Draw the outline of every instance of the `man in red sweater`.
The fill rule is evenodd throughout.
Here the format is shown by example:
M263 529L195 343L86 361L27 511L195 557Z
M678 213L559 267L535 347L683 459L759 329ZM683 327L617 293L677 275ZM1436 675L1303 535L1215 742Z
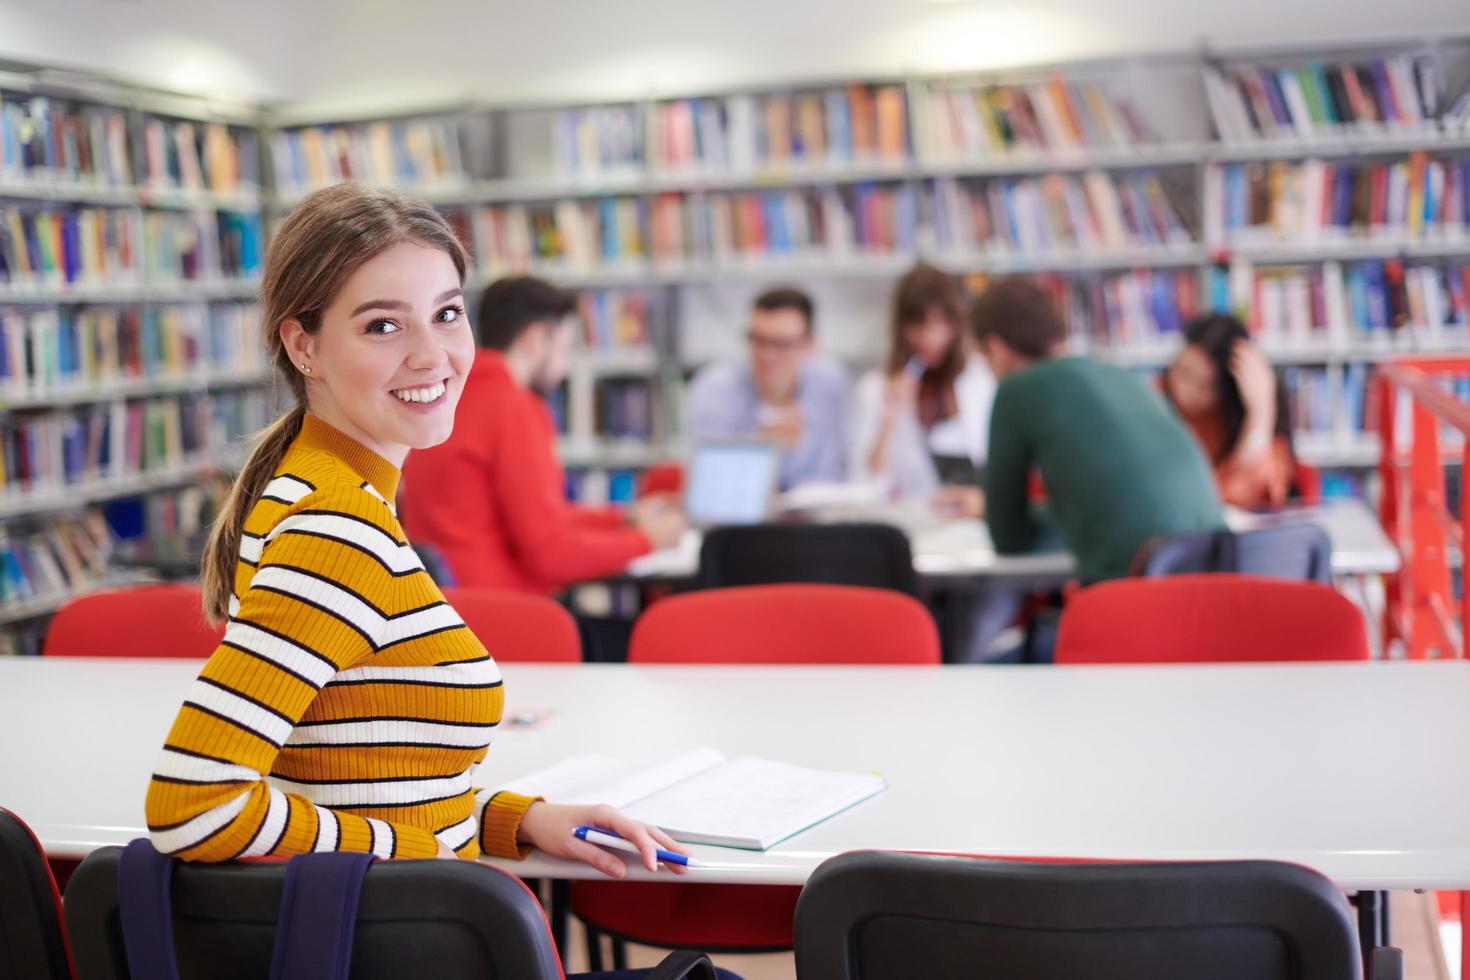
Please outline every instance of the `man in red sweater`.
M636 556L677 543L686 525L680 510L662 501L643 501L626 511L575 506L566 500L564 472L555 455L556 425L541 392L551 392L566 376L575 298L541 279L518 277L499 280L485 289L477 321L480 346L457 410L453 435L441 445L411 453L403 468L401 521L411 540L437 548L459 585L550 594L572 583L618 573Z

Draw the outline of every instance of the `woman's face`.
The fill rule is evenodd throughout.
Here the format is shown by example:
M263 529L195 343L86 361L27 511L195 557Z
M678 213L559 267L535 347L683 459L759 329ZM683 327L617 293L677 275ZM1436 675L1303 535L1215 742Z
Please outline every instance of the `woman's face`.
M956 326L938 306L930 309L923 321L905 326L902 332L903 338L912 354L918 356L928 368L934 368L942 364L955 342L958 331Z
M383 251L357 269L323 313L317 334L306 334L294 320L282 325L282 338L299 369L305 363L309 411L399 466L410 449L431 447L445 441L452 432L455 411L476 347L465 313L458 271L443 249L405 241Z
M1197 418L1216 411L1220 400L1218 372L1212 359L1197 345L1186 344L1168 368L1167 385L1172 399L1181 415L1190 418Z

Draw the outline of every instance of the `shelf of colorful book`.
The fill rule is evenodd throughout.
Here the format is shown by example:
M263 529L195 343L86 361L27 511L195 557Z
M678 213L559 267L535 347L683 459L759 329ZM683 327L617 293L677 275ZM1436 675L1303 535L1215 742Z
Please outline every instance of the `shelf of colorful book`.
M616 375L643 376L656 374L660 368L658 352L650 346L613 346L605 349L577 348L572 351L569 358L569 366L572 370L585 369L596 375Z
M217 279L183 280L162 283L72 284L63 286L37 285L0 285L0 304L62 304L164 302L243 299L253 299L259 295L260 279Z
M137 495L198 482L216 469L215 463L206 456L191 461L150 471L145 471L71 485L46 484L29 491L0 493L0 521L28 515L72 510L99 501Z
M1221 261L1238 258L1264 265L1290 264L1329 261L1348 261L1379 258L1444 258L1470 255L1470 235L1444 238L1433 238L1411 241L1399 237L1328 239L1307 243L1237 242L1209 249L1212 260Z
M68 385L43 391L8 394L0 389L0 412L37 409L104 402L119 399L146 397L237 387L246 387L268 383L273 375L267 371L242 372L232 371L198 371L193 372Z
M1400 357L1470 351L1470 342L1461 330L1455 338L1436 343L1418 340L1413 335L1421 328L1405 327L1391 335L1386 334L1381 340L1367 338L1341 343L1333 343L1322 340L1257 337L1258 344L1272 363L1279 365L1314 365L1344 363L1385 363ZM1169 363L1178 352L1180 340L1161 338L1157 341L1113 345L1073 339L1073 351L1128 367L1161 367Z
M992 274L1070 272L1108 269L1163 268L1201 265L1206 259L1205 249L1195 244L1144 246L1121 249L1091 249L1071 248L1025 253L997 250L920 250L923 259L953 270L986 272Z
M910 176L923 177L1045 174L1055 172L1078 172L1092 170L1118 170L1197 165L1212 156L1211 143L1181 142L1113 149L1103 148L1085 148L1044 152L1017 151L997 157L965 158L949 158L924 162L913 167Z
M1311 138L1279 138L1239 141L1226 141L1203 145L1198 161L1237 162L1318 157L1329 158L1346 158L1408 153L1413 151L1438 152L1452 152L1470 150L1470 134L1446 133L1437 129L1427 128L1410 132L1374 131L1361 130Z
M1381 454L1380 441L1375 433L1361 433L1347 437L1329 434L1297 432L1293 437L1293 448L1298 458L1304 463L1322 469L1346 468L1351 469L1370 468L1378 464Z
M176 210L224 210L240 212L254 212L260 208L260 195L256 191L220 192L128 186L115 187L98 184L64 182L0 180L0 199L36 200L105 206L139 206L149 208Z
M50 615L74 599L95 591L157 580L155 575L142 571L127 573L113 573L76 590L66 591L52 591L31 598L0 601L0 625L9 625Z
M558 441L558 452L563 466L569 468L640 468L656 464L669 458L670 448L660 443L637 440L602 440L564 437Z

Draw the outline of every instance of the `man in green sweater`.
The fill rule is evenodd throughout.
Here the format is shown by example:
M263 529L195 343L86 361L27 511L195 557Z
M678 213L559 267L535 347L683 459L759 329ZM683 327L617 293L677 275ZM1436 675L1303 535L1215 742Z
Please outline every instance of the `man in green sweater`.
M1157 395L1126 370L1082 357L1064 357L1066 326L1047 293L1029 278L1015 277L995 281L974 304L971 321L980 348L999 383L991 415L989 449L984 481L986 519L997 551L1007 554L1035 550L1043 526L1028 505L1028 476L1033 466L1039 469L1047 493L1049 518L1075 557L1083 584L1126 576L1141 545L1154 535L1196 532L1224 527L1222 510L1210 469L1198 446Z

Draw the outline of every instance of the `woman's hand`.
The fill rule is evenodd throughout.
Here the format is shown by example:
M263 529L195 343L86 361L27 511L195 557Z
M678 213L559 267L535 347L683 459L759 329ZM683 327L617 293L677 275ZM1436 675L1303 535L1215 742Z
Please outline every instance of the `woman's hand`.
M1236 343L1231 351L1230 372L1240 392L1247 416L1273 426L1276 409L1276 380L1274 370L1266 358L1254 344L1243 340Z
M656 849L660 847L676 853L684 853L681 847L662 831L627 817L614 808L606 805L586 806L560 805L537 801L523 815L517 837L519 842L533 846L551 856L583 861L612 878L621 878L627 873L624 861L617 853L574 837L573 830L580 826L593 826L613 831L638 848L644 866L651 872L657 869ZM669 870L681 875L688 869L678 865L668 865Z
M440 859L459 860L458 855L442 841L438 841L438 852L435 859Z

